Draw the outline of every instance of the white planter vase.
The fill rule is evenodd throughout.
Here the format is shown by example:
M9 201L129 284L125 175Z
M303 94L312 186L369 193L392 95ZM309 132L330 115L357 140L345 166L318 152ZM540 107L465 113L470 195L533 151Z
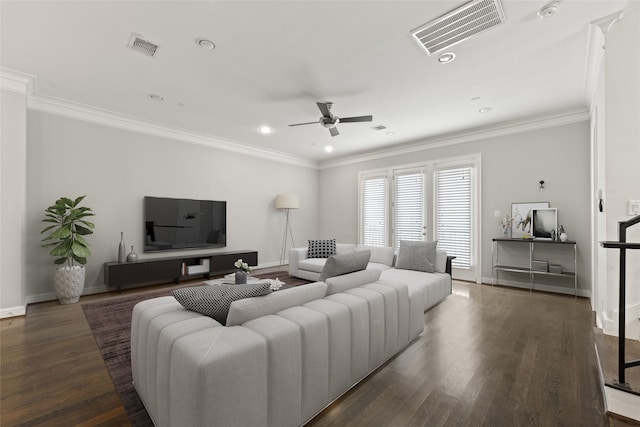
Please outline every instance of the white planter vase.
M69 304L78 302L79 298L83 291L85 280L85 268L81 266L77 266L69 267L68 266L58 268L54 273L54 286L58 299L61 304Z

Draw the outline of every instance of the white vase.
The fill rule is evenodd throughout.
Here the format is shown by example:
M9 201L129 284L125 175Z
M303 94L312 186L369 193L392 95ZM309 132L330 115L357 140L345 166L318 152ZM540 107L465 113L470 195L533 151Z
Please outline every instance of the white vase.
M560 235L560 239L562 242L566 242L568 239L568 237L566 233L561 233Z
M75 266L71 267L65 266L57 269L54 273L54 286L58 299L61 304L69 304L77 302L83 290L85 282L85 268L81 266Z

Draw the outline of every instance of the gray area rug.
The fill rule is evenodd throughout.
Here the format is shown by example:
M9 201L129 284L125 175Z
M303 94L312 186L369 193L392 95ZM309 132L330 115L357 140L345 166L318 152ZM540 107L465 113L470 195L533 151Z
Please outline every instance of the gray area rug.
M142 294L110 298L99 302L82 304L83 310L116 389L133 426L137 427L154 426L134 388L132 382L130 351L130 338L131 318L133 307L141 301L162 296L171 295L171 289L160 291L152 291ZM291 277L285 272L276 272L254 275L259 278L277 278L291 286L299 286L310 282L305 280Z

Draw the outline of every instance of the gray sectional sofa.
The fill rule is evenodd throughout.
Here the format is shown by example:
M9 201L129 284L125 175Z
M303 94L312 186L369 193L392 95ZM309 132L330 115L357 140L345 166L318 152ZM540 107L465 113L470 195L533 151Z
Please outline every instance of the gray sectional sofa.
M425 286L415 284L433 274L404 270L371 268L305 285L231 303L225 325L203 315L186 309L171 296L152 299L137 304L133 310L131 337L131 354L134 385L156 426L301 426L419 336L423 329L425 310L451 294L451 277L441 272L449 280L437 280Z

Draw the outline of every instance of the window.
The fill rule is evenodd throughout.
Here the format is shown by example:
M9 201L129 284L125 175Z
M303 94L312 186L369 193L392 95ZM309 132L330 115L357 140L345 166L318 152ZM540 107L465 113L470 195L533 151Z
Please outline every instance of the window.
M395 175L394 180L394 207L393 211L394 215L394 243L396 248L399 248L401 240L424 240L425 229L424 224L424 171L414 171L412 172L402 172Z
M400 166L363 172L359 174L358 242L365 245L392 246L399 249L400 240L438 240L437 247L455 258L452 263L452 275L456 279L480 283L480 267L482 260L478 245L481 240L479 224L479 213L481 162L481 154L470 154L464 156L444 158Z
M436 184L436 193L435 197L436 207L436 236L439 248L456 257L452 262L452 266L456 268L467 269L471 267L472 212L472 186L471 182L472 172L471 166L453 169L437 170L435 174Z
M361 193L362 197L361 206L361 240L364 245L387 246L387 201L388 197L387 192L387 181L386 176L376 176L378 177L365 178L362 182L362 186Z

